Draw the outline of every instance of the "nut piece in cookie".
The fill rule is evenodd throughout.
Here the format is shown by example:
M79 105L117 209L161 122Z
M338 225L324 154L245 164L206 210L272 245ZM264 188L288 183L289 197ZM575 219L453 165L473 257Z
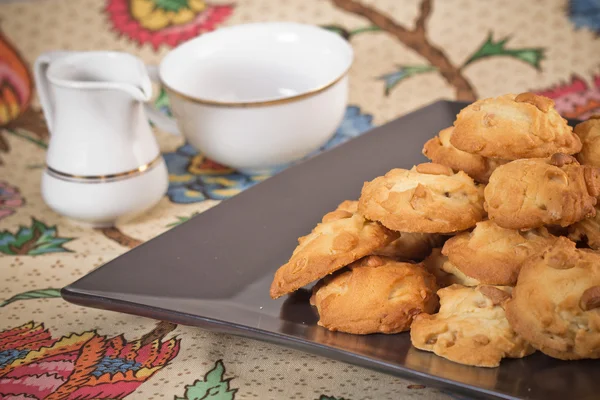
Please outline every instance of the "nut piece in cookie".
M423 154L435 163L441 164L449 167L456 171L463 171L477 182L487 183L490 175L496 167L508 162L504 160L486 158L476 154L472 154L459 150L451 144L450 139L453 133L454 127L451 127L441 130L438 135L426 142L423 148Z
M555 244L543 253L532 258L521 269L516 287L513 291L512 298L506 305L507 317L512 327L536 348L551 357L566 360L590 358L600 358L600 253L584 249L577 249L575 243L561 236Z
M440 233L449 233L467 229L473 226L484 217L482 188L474 183L472 179L462 171L455 173L448 167L439 164L427 163L414 166L411 170L393 169L384 175L364 184L359 202L359 212L369 219L380 222L390 229L403 232Z
M596 198L600 193L600 168L580 165L573 157L558 153L547 159L526 159L513 161L497 168L491 176L488 184L485 189L485 205L489 219L504 228L526 230L540 227L544 225L559 225L565 227L583 219L595 215Z
M448 236L430 233L419 233L401 232L400 237L385 247L375 251L374 255L384 256L396 259L400 261L421 261L430 254L433 248L441 246Z
M597 204L596 209L596 214L592 217L587 218L573 224L568 227L568 237L573 241L586 243L589 247L595 250L600 250L600 210Z
M578 136L582 143L582 149L576 156L576 157L580 163L593 166L600 167L600 115L593 115L590 119L575 126L574 131Z
M339 331L356 334L385 333L396 333L408 330L412 322L414 316L422 312L434 312L438 305L435 280L420 264L403 263L385 257L369 256L350 265L348 269L323 279L313 288L312 305L316 306L320 319L318 324L332 331Z
M514 286L517 281L518 274L524 262L529 258L541 252L554 243L557 238L549 233L545 227L524 231L502 228L491 221L487 220L478 223L473 231L461 233L448 240L443 247L442 253L447 256L452 264L459 270L467 276L475 279L484 284L495 285L505 285Z
M581 142L578 136L573 133L572 129L554 108L554 103L551 99L530 93L523 93L518 95L509 94L493 98L479 100L464 108L458 115L454 124L455 128L450 141L456 148L466 152L492 158L511 160L523 158L544 158L558 152L569 154L575 154L581 150Z
M343 202L336 210L325 215L321 223L316 226L309 235L302 237L298 239L299 244L294 251L290 260L276 271L270 290L271 297L276 298L294 291L335 271L387 245L400 236L398 233L391 231L376 222L369 221L357 213L351 211L356 209L356 202Z
M432 250L431 254L422 262L428 272L435 276L438 287L443 288L455 284L466 286L476 286L481 283L477 280L466 275L450 262L447 256L443 256L441 247Z
M438 291L441 306L439 312L433 315L421 314L416 317L411 327L411 341L416 348L433 352L437 355L458 363L482 367L498 367L502 358L522 358L534 352L532 347L510 327L502 304L510 297L510 288L491 286L466 287L459 285L453 285Z

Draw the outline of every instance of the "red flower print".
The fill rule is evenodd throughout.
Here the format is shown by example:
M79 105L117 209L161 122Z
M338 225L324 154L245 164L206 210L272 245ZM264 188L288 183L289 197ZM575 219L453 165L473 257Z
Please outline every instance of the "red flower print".
M547 89L535 91L536 93L553 99L555 103L557 111L565 118L584 120L589 118L591 115L600 113L600 75L593 76L591 80L592 84L588 84L585 80L578 76L574 75L569 82L557 84Z
M0 126L5 125L14 120L28 107L31 100L33 86L31 76L24 61L18 52L8 41L2 33L0 33Z
M0 399L11 398L43 399L52 400L87 399L122 399L133 392L144 382L169 363L178 354L180 341L176 339L161 341L169 330L160 325L142 339L127 342L121 335L109 339L92 331L71 335L58 339L52 339L50 333L40 324L30 323L22 326L0 333Z
M214 5L208 4L203 0L107 0L106 10L115 30L140 44L150 43L156 51L162 43L173 47L204 32L212 31L232 13L234 5Z
M16 187L10 185L6 182L0 180L0 220L14 213L18 207L21 207L25 202L19 191Z

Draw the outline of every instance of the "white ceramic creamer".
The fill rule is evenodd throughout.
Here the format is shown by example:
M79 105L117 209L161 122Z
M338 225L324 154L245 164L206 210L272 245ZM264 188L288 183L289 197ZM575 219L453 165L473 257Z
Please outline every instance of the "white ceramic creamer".
M152 87L144 65L138 58L126 53L99 51L95 52L54 52L44 53L36 60L34 70L39 97L50 133L50 138L45 169L42 179L42 195L47 204L57 212L71 218L97 226L109 226L142 213L157 203L165 194L168 184L168 175L165 164L144 111L145 103L151 99Z

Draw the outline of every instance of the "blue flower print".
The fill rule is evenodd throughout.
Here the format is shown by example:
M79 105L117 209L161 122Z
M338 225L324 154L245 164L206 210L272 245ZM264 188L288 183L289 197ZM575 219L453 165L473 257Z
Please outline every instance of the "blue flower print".
M209 199L222 200L233 196L261 181L286 168L282 166L268 174L254 175L244 174L219 164L207 158L196 150L189 144L185 144L173 152L164 154L165 159L169 173L169 186L167 194L170 200L175 203L184 204L196 203ZM332 139L319 149L308 156L308 158L339 145L359 135L372 128L372 115L362 113L358 106L349 106L346 110L343 120Z

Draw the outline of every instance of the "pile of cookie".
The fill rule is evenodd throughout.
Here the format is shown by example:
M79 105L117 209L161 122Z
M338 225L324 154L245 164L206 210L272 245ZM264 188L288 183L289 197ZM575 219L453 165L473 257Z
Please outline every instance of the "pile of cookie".
M409 332L413 346L463 364L496 368L503 358L522 358L538 350L558 359L600 358L600 251L600 175L600 117L593 117L572 129L554 108L553 100L530 93L479 100L460 111L452 127L445 129L424 145L423 154L432 161L407 169L395 169L364 184L359 201L344 201L307 235L301 238L289 261L277 270L269 293L274 299L317 281L310 301L319 313L319 325L331 330L357 334Z

